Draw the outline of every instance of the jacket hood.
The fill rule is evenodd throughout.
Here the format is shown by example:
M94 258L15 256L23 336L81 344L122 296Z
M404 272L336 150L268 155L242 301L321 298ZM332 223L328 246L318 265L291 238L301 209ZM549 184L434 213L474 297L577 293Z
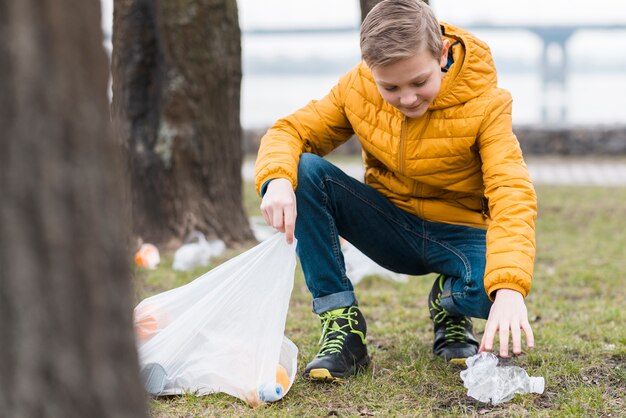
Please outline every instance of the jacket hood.
M441 27L444 39L448 39L453 45L452 50L454 63L443 78L439 94L430 106L432 110L440 109L464 103L497 86L497 76L494 62L489 47L483 42L470 33L447 23L442 22Z

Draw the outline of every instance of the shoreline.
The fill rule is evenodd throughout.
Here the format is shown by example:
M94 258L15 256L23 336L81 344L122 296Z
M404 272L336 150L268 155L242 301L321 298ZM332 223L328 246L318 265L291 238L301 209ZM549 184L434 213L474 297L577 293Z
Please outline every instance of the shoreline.
M524 155L583 156L626 156L626 124L585 125L534 124L532 125L517 125L512 128L521 145ZM243 129L243 148L244 154L253 154L257 152L261 138L269 127ZM350 155L360 153L360 145L354 136L333 152L333 154Z

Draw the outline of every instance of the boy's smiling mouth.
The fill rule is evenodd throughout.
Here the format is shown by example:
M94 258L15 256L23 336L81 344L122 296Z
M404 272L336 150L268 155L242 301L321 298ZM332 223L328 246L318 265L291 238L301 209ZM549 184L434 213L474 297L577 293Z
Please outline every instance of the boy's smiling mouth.
M414 106L410 106L410 107L406 106L403 108L410 111L415 110L417 110L423 103L424 102L420 102L420 103Z

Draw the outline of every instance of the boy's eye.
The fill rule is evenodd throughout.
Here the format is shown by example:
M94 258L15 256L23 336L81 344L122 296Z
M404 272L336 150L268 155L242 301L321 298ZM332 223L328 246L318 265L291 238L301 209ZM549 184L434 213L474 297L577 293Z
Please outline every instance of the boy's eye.
M426 81L422 81L420 82L416 82L412 84L416 87L421 87L425 85L426 83Z
M387 91L394 91L398 88L395 86L388 86L383 88Z

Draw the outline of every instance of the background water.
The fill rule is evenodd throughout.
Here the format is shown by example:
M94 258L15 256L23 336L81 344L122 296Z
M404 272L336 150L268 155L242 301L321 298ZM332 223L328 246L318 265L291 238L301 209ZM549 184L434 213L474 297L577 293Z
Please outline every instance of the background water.
M345 72L359 62L358 31L360 12L358 0L238 0L242 36L243 68L241 117L243 128L265 128L278 118L291 113L311 100L323 97ZM565 124L626 124L626 28L622 30L586 30L577 32L567 42L568 75L563 86L543 83L541 74L543 42L535 35L525 30L509 31L475 30L475 34L490 45L498 70L500 86L509 90L514 99L513 120L516 124L552 123ZM499 0L430 0L438 19L463 27L478 23L490 23L502 25L539 24L547 26L572 25L626 25L626 6L623 0L597 0L591 3L585 0L530 0L508 3L505 8ZM352 32L325 34L309 34L265 35L254 33L260 29L271 30L287 28L355 28ZM103 31L110 34L112 17L112 0L103 0ZM553 63L565 59L558 48L548 49L548 60Z
M542 106L544 102L552 102L565 101L566 123L575 124L607 124L626 123L626 76L617 73L599 74L573 74L568 81L565 93L554 91L544 92L540 76L533 74L504 74L499 76L501 86L511 91L514 100L513 109L513 121L517 124L541 123L542 119ZM242 87L242 125L246 128L263 128L277 119L290 113L314 99L322 98L337 81L337 77L333 75L306 75L289 74L285 75L245 75Z

